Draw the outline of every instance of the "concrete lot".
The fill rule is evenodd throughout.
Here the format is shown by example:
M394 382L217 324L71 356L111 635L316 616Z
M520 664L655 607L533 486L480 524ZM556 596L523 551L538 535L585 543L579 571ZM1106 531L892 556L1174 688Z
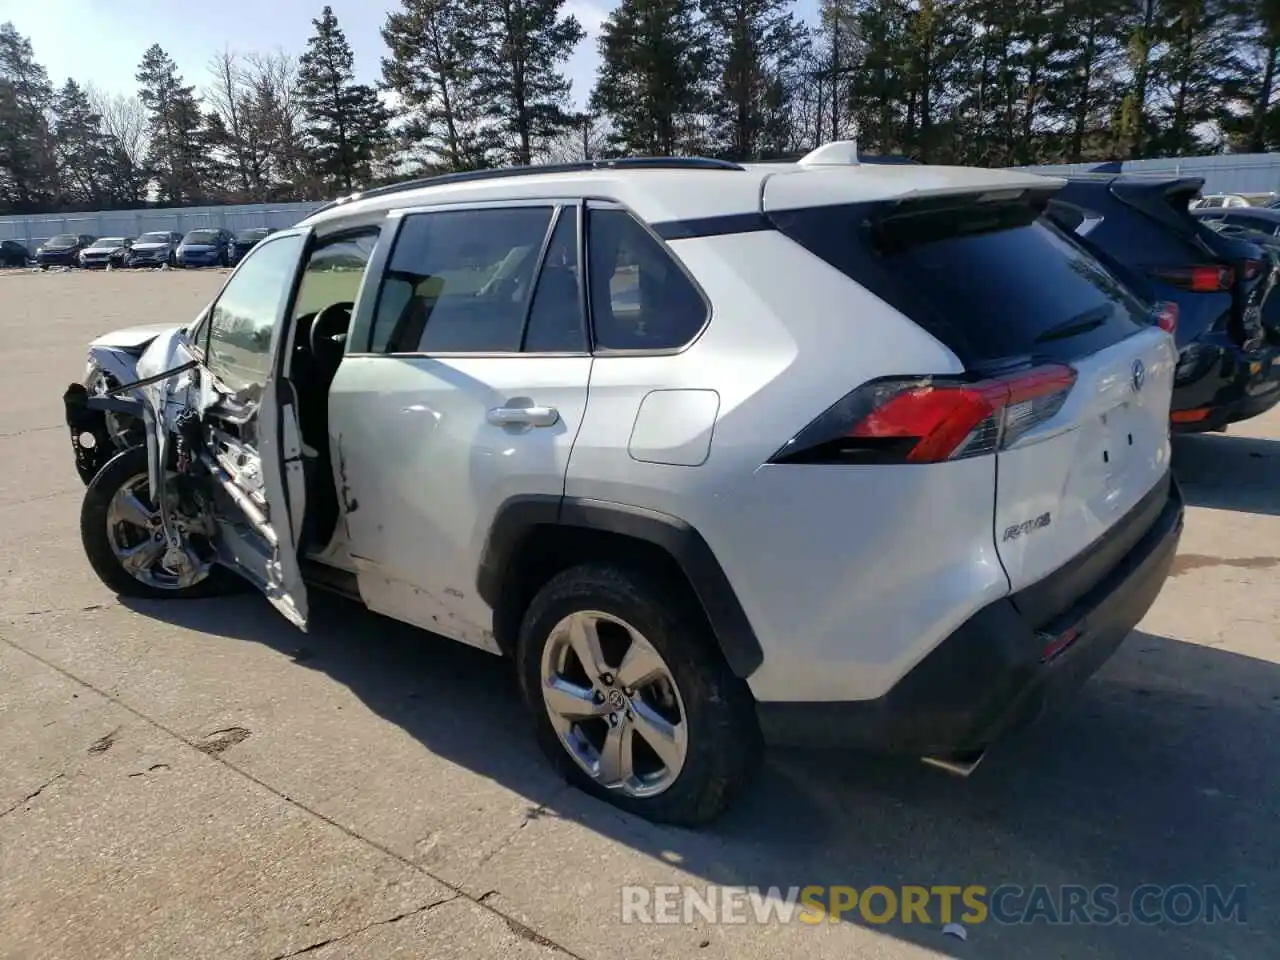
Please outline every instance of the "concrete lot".
M762 786L712 829L698 833L651 827L566 789L545 767L526 732L513 681L499 661L326 598L314 598L312 633L298 633L255 596L185 604L123 603L98 584L82 555L77 529L81 492L62 423L60 392L82 373L85 341L116 326L191 317L221 283L218 273L50 274L0 273L0 883L0 956L11 958L442 958L575 956L583 958L1090 957L1274 957L1280 892L1280 579L1280 414L1176 445L1176 465L1192 507L1176 571L1147 620L1068 711L993 754L967 782L916 765L847 756L773 755ZM758 885L1115 884L1246 885L1246 922L1184 925L977 925L964 941L942 933L941 924L621 925L620 885L669 883Z

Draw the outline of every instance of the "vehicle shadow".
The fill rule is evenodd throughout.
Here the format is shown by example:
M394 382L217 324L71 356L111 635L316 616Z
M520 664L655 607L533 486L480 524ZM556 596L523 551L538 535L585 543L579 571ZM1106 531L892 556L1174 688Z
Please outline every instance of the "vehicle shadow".
M1280 888L1273 865L1280 862L1280 792L1274 788L1280 765L1280 671L1276 664L1138 631L1070 707L992 754L967 781L955 779L913 761L827 753L779 752L769 755L761 782L724 819L698 832L651 825L568 789L551 774L532 743L510 666L490 655L369 613L339 597L313 596L312 633L300 635L254 595L216 601L173 603L129 602L140 613L187 627L264 644L346 687L374 713L399 727L431 753L517 792L535 806L658 860L677 861L681 870L705 883L780 888L810 885L980 885L992 890L999 886L1115 885L1123 897L1139 884L1246 886L1246 922L1172 926L986 923L969 929L967 943L942 933L939 913L925 923L877 925L876 930L951 957L1272 956ZM1028 902L1016 895L1005 906L1016 915ZM845 921L866 923L853 912Z
M1269 515L1280 515L1280 440L1223 434L1199 434L1173 437L1173 465L1188 505Z

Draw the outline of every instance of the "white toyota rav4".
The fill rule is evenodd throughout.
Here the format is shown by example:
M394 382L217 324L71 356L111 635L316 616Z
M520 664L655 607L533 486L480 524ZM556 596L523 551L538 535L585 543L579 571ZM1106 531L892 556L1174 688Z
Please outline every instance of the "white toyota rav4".
M514 659L540 745L573 782L651 819L695 824L715 816L751 777L762 743L852 746L916 755L958 772L1098 669L1150 606L1164 583L1181 533L1183 507L1170 471L1168 412L1176 357L1172 339L1114 277L1038 214L1059 182L1018 172L858 163L852 144L835 142L794 164L746 166L707 160L653 159L466 174L372 190L334 203L256 246L193 324L122 332L94 342L86 381L65 394L74 451L88 487L81 518L84 547L98 576L121 595L204 597L249 580L292 622L306 628L309 587L341 591L375 611Z

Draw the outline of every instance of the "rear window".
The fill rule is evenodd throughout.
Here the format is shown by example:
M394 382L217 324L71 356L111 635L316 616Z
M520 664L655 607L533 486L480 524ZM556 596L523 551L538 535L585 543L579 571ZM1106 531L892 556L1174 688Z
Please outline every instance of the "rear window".
M966 366L1027 355L1064 361L1096 352L1132 335L1152 321L1149 309L1129 292L1122 282L1079 244L1039 215L1039 208L1027 202L949 201L882 207L826 207L774 215L783 232L891 304L951 348Z

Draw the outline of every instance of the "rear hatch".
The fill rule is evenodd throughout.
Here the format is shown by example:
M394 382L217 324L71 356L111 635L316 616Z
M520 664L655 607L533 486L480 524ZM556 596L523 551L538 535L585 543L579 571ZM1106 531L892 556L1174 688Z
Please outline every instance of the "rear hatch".
M783 232L869 289L946 344L964 364L968 375L960 385L937 380L916 391L958 390L971 396L963 426L970 429L951 445L920 439L906 459L923 464L940 451L946 457L995 455L997 463L993 538L1014 591L1025 588L1068 563L1128 517L1169 471L1168 415L1176 356L1172 338L1157 326L1154 312L1069 235L1040 216L1054 185L952 189L938 195L805 209L769 209L771 181L765 195L766 213ZM869 416L849 436L866 436L890 418ZM1076 578L1074 596L1058 597L1063 606L1073 601L1107 571L1099 569L1093 582ZM904 409L901 395L878 409ZM785 190L772 191L779 208L786 203ZM916 424L925 423L923 403Z
M1118 215L1104 209L1088 211L1088 219L1078 229L1088 240L1149 280L1157 298L1179 305L1177 341L1182 346L1201 339L1206 334L1222 335L1240 347L1253 348L1263 341L1262 306L1269 287L1262 251L1250 243L1218 234L1190 212L1190 205L1204 185L1201 178L1124 175L1109 180L1108 193L1120 204ZM1089 204L1090 181L1082 179L1068 182L1059 198Z

